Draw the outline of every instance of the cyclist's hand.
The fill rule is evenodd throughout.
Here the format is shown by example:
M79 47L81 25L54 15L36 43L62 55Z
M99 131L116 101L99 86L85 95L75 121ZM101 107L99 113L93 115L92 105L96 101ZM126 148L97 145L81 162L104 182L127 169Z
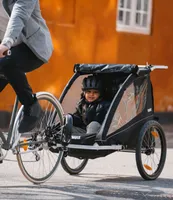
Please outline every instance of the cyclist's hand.
M0 44L0 58L1 58L5 57L4 53L9 50L8 49L5 45Z

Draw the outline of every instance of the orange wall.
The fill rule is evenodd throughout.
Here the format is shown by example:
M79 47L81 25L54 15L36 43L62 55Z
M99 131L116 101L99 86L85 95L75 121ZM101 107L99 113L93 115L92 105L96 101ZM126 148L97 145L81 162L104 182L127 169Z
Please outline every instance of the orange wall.
M173 61L173 56L172 58L173 50L173 39L172 35L173 31L173 15L172 11L173 1L169 0L164 1L160 0L153 0L153 7L152 20L151 35L129 34L121 33L117 34L119 39L118 52L118 58L117 62L134 63L139 63L144 64L147 62L150 64L166 65L170 66L168 70L160 70L152 72L152 80L154 88L155 106L156 111L165 111L169 109L173 104L173 67L172 69ZM172 107L170 111L173 111Z
M117 4L117 0L48 0L40 0L43 15L46 20L52 35L54 46L54 52L50 62L39 69L27 75L30 83L35 92L42 90L48 91L58 96L73 73L73 67L74 63L86 62L87 63L127 63L144 64L147 62L154 64L160 64L169 65L169 70L165 71L153 72L152 80L154 85L155 105L157 111L165 111L170 103L173 105L173 95L171 92L173 88L173 71L171 67L173 60L172 55L173 51L173 39L172 35L173 31L173 27L172 0L167 0L166 3L161 0L153 0L154 4L153 7L152 32L149 36L145 35L125 33L118 33L115 28ZM8 85L8 88L0 94L1 101L0 104L0 109L10 109L14 98L14 93L12 93L12 89Z

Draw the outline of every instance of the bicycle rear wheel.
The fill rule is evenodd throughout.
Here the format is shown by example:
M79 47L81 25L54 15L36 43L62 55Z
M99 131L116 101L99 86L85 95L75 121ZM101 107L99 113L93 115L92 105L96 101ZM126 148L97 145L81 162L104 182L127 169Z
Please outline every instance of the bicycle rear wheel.
M17 158L18 164L24 176L30 181L36 184L42 183L46 181L53 175L62 159L63 155L63 150L59 148L56 152L51 151L52 145L56 146L56 142L52 138L57 137L61 137L61 133L60 128L63 124L63 111L61 106L58 100L52 95L48 93L44 92L37 93L37 98L43 112L42 113L40 120L35 128L25 137L21 137L19 146L17 148ZM21 118L22 112L22 108L21 108L16 118L15 125L15 131L18 131L18 126ZM51 142L50 144L50 139L52 139Z

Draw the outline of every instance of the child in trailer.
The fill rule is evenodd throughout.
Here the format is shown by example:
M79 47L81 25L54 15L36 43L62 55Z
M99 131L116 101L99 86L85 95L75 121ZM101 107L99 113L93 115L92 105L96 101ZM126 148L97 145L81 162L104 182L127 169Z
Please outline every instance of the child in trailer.
M103 122L107 112L110 105L109 101L104 100L103 93L104 89L103 86L103 82L97 78L98 77L92 75L84 78L82 84L82 91L81 98L77 105L75 113L71 114L73 119L73 123L72 134L74 133L78 133L82 135L85 134L95 134L99 132L101 125Z

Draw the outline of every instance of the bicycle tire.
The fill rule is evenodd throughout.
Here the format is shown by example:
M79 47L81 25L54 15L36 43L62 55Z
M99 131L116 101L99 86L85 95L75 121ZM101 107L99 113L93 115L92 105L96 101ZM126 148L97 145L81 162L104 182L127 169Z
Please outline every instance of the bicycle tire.
M17 159L19 167L26 179L35 184L40 184L48 180L55 172L63 156L63 152L61 149L59 152L55 153L49 150L48 145L46 150L46 147L45 149L46 143L44 147L42 144L42 149L40 148L41 150L36 151L36 153L27 153L24 159L24 155L26 154L21 154L20 149L17 154ZM54 115L55 115L56 112L56 116L51 116L52 118L50 121L53 123L53 117L55 121L57 116L60 124L63 125L63 111L61 106L59 102L54 96L49 93L45 92L36 93L38 101L42 104L44 104L41 102L47 101L49 106L50 105L51 105L51 109L50 111L48 107L47 109L48 111L49 112L45 111L45 116L47 112L50 117L51 110L54 109ZM22 108L18 111L17 118L16 117L14 128L15 126L15 131L17 131L20 118L20 117L22 113ZM39 125L47 123L46 122L46 116L45 118L43 117ZM32 170L30 166L33 164L39 164L38 168L33 167ZM34 174L35 169L38 169L39 174ZM46 169L43 169L43 174L41 175L42 166L43 164L43 168L45 167ZM46 171L50 167L51 167L50 171L47 173L45 173ZM43 159L50 159L48 163L47 161ZM50 122L49 122L49 127L50 125L51 127Z
M83 169L84 169L88 162L88 159L84 158L86 159L79 159L74 157L68 156L64 157L63 157L61 161L61 164L63 168L68 174L73 175L79 174ZM76 162L81 161L81 163L74 167L72 165L71 167L67 160L68 159L70 159L74 161L72 162L78 161Z
M151 120L147 122L146 122L142 128L139 135L137 144L136 149L136 162L138 170L143 179L148 180L154 180L158 178L162 171L165 163L166 157L166 153L167 149L166 144L166 140L164 132L161 126L157 121ZM157 154L154 156L155 152ZM160 160L159 157L159 153L160 155ZM156 161L153 159L156 158ZM150 161L150 157L151 155L151 159Z

